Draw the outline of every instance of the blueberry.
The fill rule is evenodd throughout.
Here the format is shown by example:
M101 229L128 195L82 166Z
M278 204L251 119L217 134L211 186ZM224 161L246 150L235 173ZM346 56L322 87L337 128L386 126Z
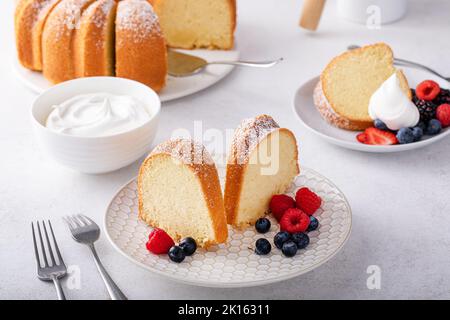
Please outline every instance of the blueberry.
M427 134L429 135L433 135L437 134L441 131L442 127L441 123L439 120L435 119L431 119L428 124L426 131Z
M180 246L172 246L169 251L168 255L169 257L173 262L180 263L184 260L186 255L185 254L183 250Z
M415 126L421 128L423 132L425 132L427 127L427 125L422 121L421 121Z
M279 249L281 249L284 243L291 239L291 237L289 233L285 231L280 231L282 232L278 232L274 237L274 242L275 246Z
M287 257L292 257L296 255L298 248L296 244L292 241L288 241L284 243L282 247L282 253Z
M267 239L261 238L257 240L255 246L255 253L259 255L265 255L271 252L271 245L269 241Z
M381 130L385 130L385 131L389 130L385 123L378 119L377 118L374 122L374 126L379 129Z
M318 219L313 216L310 216L310 223L307 230L308 232L313 231L317 229L319 225L319 223Z
M294 233L292 236L292 241L296 244L298 249L303 249L307 247L310 241L309 236L305 233L300 232L298 233Z
M422 138L423 134L423 129L421 127L417 126L413 128L412 127L413 138L414 136L414 141L418 141Z
M182 239L179 245L183 250L186 256L190 256L196 252L197 246L196 242L192 237L189 237Z
M271 222L266 218L261 218L256 221L255 227L258 233L265 233L269 231L271 226Z
M396 136L400 144L406 144L414 142L414 138L413 131L409 128L401 128L397 133L397 135Z

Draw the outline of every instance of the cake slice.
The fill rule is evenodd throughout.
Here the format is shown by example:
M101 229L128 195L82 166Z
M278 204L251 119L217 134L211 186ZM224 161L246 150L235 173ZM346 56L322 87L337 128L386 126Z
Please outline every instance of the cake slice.
M114 23L117 4L114 0L98 0L90 5L82 14L78 27L75 31L74 38L74 54L75 76L78 77L101 76L114 76Z
M198 48L219 49L232 49L234 41L234 32L236 24L236 0L150 0L154 7L155 11L160 19L162 30L168 44L171 47L190 49Z
M21 64L25 67L32 70L38 71L42 71L42 34L47 17L55 6L61 0L20 0L17 4L15 12L15 30L18 58Z
M187 139L176 139L167 141L157 146L146 159L141 166L138 178L139 210L139 217L151 226L163 229L176 241L186 237L193 237L199 246L206 247L211 245L225 242L227 238L227 226L222 195L217 171L214 162L204 146Z
M227 163L226 180L224 199L228 223L237 227L242 228L255 223L257 219L265 215L269 208L270 199L273 195L285 192L299 172L298 161L298 151L295 137L291 131L285 128L280 128L273 118L267 115L262 115L252 119L244 120L235 131Z
M117 11L116 24L116 76L135 80L145 84L154 90L159 91L165 86L167 70L167 52L165 40L161 32L159 20L150 3L143 0L124 0L119 2Z
M344 129L353 130L362 130L372 125L373 121L369 115L368 111L369 101L373 93L379 88L381 84L391 76L394 72L398 72L398 76L401 82L401 86L407 96L411 98L411 93L407 80L401 71L397 71L393 64L393 53L390 47L383 43L379 43L367 46L345 52L332 60L327 66L321 75L319 84L317 86L314 93L314 101L316 106L323 117L331 124Z

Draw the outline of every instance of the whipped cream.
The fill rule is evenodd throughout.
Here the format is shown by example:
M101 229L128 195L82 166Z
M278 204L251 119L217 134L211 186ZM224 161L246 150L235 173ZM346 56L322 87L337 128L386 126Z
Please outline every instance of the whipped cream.
M46 121L46 127L56 132L62 133L75 136L92 137L102 137L122 133L136 128L147 122L151 117L148 108L142 103L133 97L125 95L117 95L106 93L97 93L93 94L78 95L58 105L53 106L51 112Z
M389 129L394 130L398 130L405 127L413 127L418 124L420 116L418 109L410 99L406 96L401 87L396 73L395 73L385 81L372 95L369 104L369 115L373 120L378 119L384 122Z

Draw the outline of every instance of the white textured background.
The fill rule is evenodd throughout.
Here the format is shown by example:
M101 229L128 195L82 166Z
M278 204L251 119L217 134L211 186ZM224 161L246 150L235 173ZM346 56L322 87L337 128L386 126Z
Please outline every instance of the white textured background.
M285 298L290 299L330 298L450 298L450 140L444 140L424 149L398 154L369 154L349 151L332 146L312 135L299 124L292 111L292 100L296 89L305 81L318 74L330 58L344 50L347 44L386 41L393 47L397 56L422 62L450 76L450 1L411 1L408 16L398 23L374 30L337 19L335 12L335 1L329 1L319 32L311 34L296 27L302 1L256 0L239 0L237 37L238 47L244 59L267 59L282 56L287 60L278 67L265 71L245 69L236 70L225 80L208 90L181 100L165 104L162 111L161 126L155 142L168 138L173 130L182 127L193 130L193 120L204 120L204 128L233 129L242 118L264 113L271 114L283 126L291 128L299 138L301 162L327 176L343 190L353 207L354 223L351 238L342 252L325 265L307 274L287 282L262 287L239 289L212 289L184 286L156 277L134 265L114 251L104 237L98 242L98 251L111 275L130 298L195 299ZM59 217L66 214L85 213L101 223L107 203L119 187L136 175L139 163L107 175L89 176L74 173L54 163L37 147L29 122L29 109L35 97L16 80L11 69L14 55L13 20L13 0L2 0L0 7L0 299L55 299L55 293L51 284L37 281L30 231L30 220L51 217L66 263L79 265L82 271L82 290L67 290L67 297L71 299L104 299L108 297L87 249L73 242ZM382 290L368 290L366 286L366 268L373 264L382 267ZM419 73L419 78L426 78L427 74Z

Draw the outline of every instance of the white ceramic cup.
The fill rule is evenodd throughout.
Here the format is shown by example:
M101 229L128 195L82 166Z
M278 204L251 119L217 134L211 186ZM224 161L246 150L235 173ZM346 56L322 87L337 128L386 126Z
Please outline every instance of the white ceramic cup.
M114 171L132 163L149 151L157 129L161 104L159 97L152 89L136 81L113 77L89 77L68 81L57 85L47 90L38 97L33 104L31 111L31 119L35 133L41 145L51 157L61 164L74 170L84 173L96 174ZM80 137L54 132L44 126L53 105L59 104L75 95L92 93L103 92L120 95L129 95L141 101L148 109L151 116L150 120L139 127L123 133L102 137Z
M339 16L351 21L364 24L373 24L379 22L379 24L385 24L393 22L400 19L405 15L407 8L407 0L338 0L337 9Z

